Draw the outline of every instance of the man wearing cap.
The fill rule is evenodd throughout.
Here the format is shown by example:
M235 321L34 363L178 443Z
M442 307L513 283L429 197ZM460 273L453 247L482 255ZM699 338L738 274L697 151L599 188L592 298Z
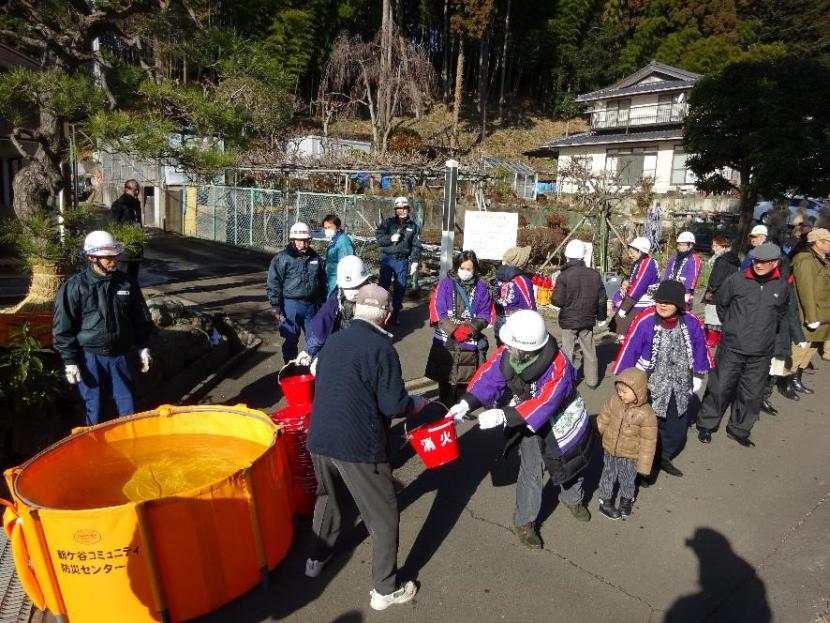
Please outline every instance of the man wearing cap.
M792 259L797 254L808 249L809 243L807 239L808 235L813 229L815 221L814 217L797 214L793 219L792 223L793 227L793 236L790 242L787 254Z
M341 526L341 497L344 489L352 496L372 539L372 567L373 589L370 593L370 605L375 611L410 601L418 590L413 581L399 583L397 576L399 512L388 452L390 419L418 413L427 405L426 399L406 393L399 357L392 343L392 336L383 329L389 310L389 294L375 283L360 287L355 301L353 321L348 327L331 335L319 353L316 388L307 445L312 457L318 488L313 520L311 549L305 571L306 577L317 577L331 557Z
M683 450L689 425L688 417L692 396L702 385L702 375L711 369L713 364L701 321L686 308L686 290L684 285L674 280L667 280L660 283L654 294L655 305L640 313L632 323L612 368L615 375L631 367L642 369L649 375L648 386L651 397L651 404L658 418L659 440L659 468L672 476L682 477L684 473L671 462ZM651 484L649 479L642 484Z
M808 245L807 250L794 256L792 263L792 271L799 310L799 314L805 338L804 343L793 345L792 360L792 385L797 392L811 394L815 391L802 384L802 371L807 368L820 343L830 339L830 263L827 258L830 248L830 231L824 228L812 229L806 238Z
M599 272L587 266L585 262L586 246L581 240L570 240L566 246L565 251L566 262L557 278L551 303L559 308L558 323L562 331L562 349L572 363L576 341L582 352L584 379L589 388L594 389L599 385L597 358L593 333L594 324L607 320L607 295Z
M279 324L279 331L283 339L282 352L285 363L295 359L298 353L298 344L301 331L304 331L307 339L311 332L311 321L325 298L326 288L326 278L323 259L311 248L311 231L307 224L298 221L290 229L289 242L286 248L272 258L267 275L266 293L274 316Z
M684 231L677 236L677 253L670 258L664 271L663 280L674 280L683 284L686 290L685 298L687 307L691 309L695 290L702 266L700 258L693 250L696 238L692 232Z
M722 321L722 336L717 355L716 365L710 375L697 425L699 441L709 444L712 433L716 431L727 408L732 407L726 430L726 435L745 447L755 446L750 437L753 424L757 421L772 357L788 357L790 353L790 332L787 319L790 289L779 268L781 260L781 249L773 243L764 243L753 248L748 254L752 265L747 269L729 276L715 294L718 316Z
M757 247L766 242L768 237L768 228L762 224L758 224L753 227L749 234L751 248ZM751 267L751 259L748 253L741 264L741 270L744 271Z
M536 310L536 302L531 279L525 272L532 250L530 246L511 248L504 252L502 263L497 269L495 278L490 282L494 292L493 299L496 315L494 329L497 345L501 345L499 332L509 316L522 309Z
M152 360L148 346L154 326L140 288L135 279L117 269L118 256L124 247L107 231L93 231L85 237L83 253L88 263L85 270L69 278L61 287L56 296L53 323L53 335L54 347L64 362L66 379L72 385L78 384L85 406L85 423L90 426L101 422L109 392L116 405L118 416L126 416L135 413L133 382L127 357L137 348L142 372L149 371Z
M379 285L388 290L394 279L392 324L398 324L398 318L401 308L408 275L413 276L417 273L421 253L420 228L409 216L410 206L407 197L399 197L394 200L395 216L386 219L376 230L376 238L381 250Z

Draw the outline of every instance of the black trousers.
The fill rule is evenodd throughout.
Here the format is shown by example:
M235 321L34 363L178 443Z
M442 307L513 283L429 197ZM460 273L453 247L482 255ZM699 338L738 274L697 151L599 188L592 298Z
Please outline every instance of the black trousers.
M736 437L747 438L758 418L769 371L771 357L743 355L719 346L715 368L710 372L707 387L697 425L699 430L716 431L727 408L732 406L727 430Z
M317 560L325 560L331 552L341 529L342 518L339 497L347 490L353 498L372 540L372 570L374 589L382 595L388 595L397 589L397 561L399 530L399 510L390 465L386 463L353 463L311 454L318 485L317 495L312 526L313 531L310 558Z
M674 395L672 395L667 409L665 418L657 418L658 422L660 453L660 458L670 460L676 457L681 451L685 444L689 424L688 419L688 410L683 413L678 413L677 404Z

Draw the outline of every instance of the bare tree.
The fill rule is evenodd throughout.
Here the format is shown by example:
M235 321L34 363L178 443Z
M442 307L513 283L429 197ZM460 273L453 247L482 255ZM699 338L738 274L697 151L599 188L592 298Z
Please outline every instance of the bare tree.
M342 101L344 110L352 111L362 107L368 111L372 126L373 150L382 154L386 152L388 138L393 126L393 118L397 113L413 111L419 114L434 93L436 79L434 69L425 50L397 35L393 24L389 24L391 40L386 41L383 28L371 42L364 42L358 37L352 38L342 35L336 40L329 60L326 65L320 84L318 101L324 120L334 101Z

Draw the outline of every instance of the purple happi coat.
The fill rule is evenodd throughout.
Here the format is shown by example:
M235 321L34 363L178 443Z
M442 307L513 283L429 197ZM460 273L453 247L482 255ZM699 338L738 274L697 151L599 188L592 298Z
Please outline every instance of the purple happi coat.
M656 287L659 283L659 268L656 261L649 256L645 256L633 263L630 279L630 283L626 295L635 301L635 307L642 308L649 306L653 304L652 292L649 291L652 286Z
M564 453L578 443L585 434L589 432L589 418L582 399L575 391L575 370L565 354L559 349L546 370L531 387L531 397L512 406L524 420L526 425L531 431L536 432L546 424L549 420L553 421L553 430L559 449ZM508 356L508 351L502 345L484 365L479 368L468 387L467 392L473 395L483 406L490 406L502 397L507 387L507 383L502 372L502 358Z
M652 347L656 322L658 317L654 307L649 307L640 313L635 319L629 328L611 371L616 375L629 367L637 367L644 370L650 367L652 359ZM698 317L689 312L682 312L680 319L687 329L691 346L692 360L690 364L694 372L703 373L711 369L714 365L711 353L707 347L702 323Z
M699 256L695 253L691 253L678 262L678 255L672 256L668 262L663 276L663 280L675 280L681 282L689 293L693 293L695 289L701 270L702 264Z
M432 294L429 305L430 321L435 327L433 340L443 345L446 341L448 336L438 323L447 318L456 318L456 297L459 296L456 290L456 282L453 278L448 276L440 280ZM493 321L493 305L487 285L483 280L478 279L469 300L470 310L464 309L458 321L480 319L491 325ZM476 351L478 335L474 334L467 340L459 344L461 350Z

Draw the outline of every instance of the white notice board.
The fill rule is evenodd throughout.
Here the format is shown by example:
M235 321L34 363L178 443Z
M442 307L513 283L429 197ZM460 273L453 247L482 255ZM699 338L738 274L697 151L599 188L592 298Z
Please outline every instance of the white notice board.
M500 260L507 249L515 247L517 243L518 221L518 213L479 211L467 211L465 215L464 234L464 250L471 250L475 251L479 259Z

